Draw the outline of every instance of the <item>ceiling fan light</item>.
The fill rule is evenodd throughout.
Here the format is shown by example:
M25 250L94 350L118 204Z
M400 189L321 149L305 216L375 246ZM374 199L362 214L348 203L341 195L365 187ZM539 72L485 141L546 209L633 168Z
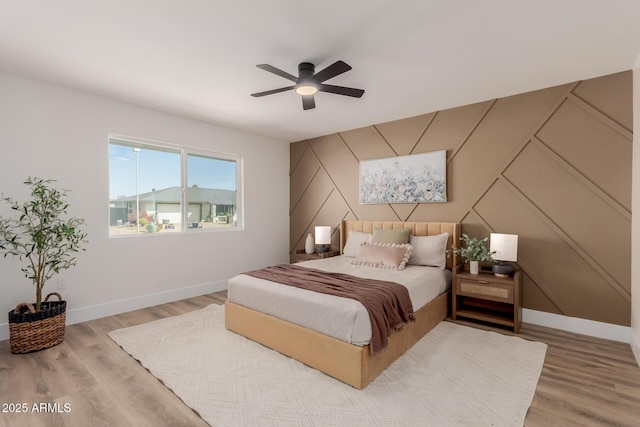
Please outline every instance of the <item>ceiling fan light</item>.
M313 95L318 92L318 88L314 86L309 84L305 84L296 87L295 90L299 95L307 96L308 95Z

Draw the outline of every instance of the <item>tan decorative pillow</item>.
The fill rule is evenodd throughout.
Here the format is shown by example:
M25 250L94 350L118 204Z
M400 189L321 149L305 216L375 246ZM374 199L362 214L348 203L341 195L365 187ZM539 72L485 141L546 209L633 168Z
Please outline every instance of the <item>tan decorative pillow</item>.
M387 269L402 270L404 269L411 255L412 249L411 245L407 244L395 244L371 243L365 242L359 248L356 258L351 264Z
M372 238L372 242L378 243L401 244L405 244L409 243L409 237L411 232L410 228L390 230L385 230L377 228L374 228Z

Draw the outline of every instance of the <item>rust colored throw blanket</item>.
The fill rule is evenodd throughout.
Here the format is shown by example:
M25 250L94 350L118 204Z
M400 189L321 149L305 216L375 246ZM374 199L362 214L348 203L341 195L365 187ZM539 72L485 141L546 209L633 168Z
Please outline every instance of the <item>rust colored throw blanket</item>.
M354 299L362 303L367 310L371 319L372 333L370 348L372 354L377 352L386 346L392 330L402 328L406 322L414 320L414 312L407 288L399 283L357 277L341 273L330 272L287 264L283 264L263 269L242 273L255 277L325 294Z

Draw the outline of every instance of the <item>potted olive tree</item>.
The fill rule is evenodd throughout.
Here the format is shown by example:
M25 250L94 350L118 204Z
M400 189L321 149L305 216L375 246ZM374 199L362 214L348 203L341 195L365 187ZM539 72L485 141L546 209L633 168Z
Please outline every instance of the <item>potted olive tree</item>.
M470 262L470 274L478 274L479 268L479 263L485 261L494 262L493 255L496 253L488 250L486 243L488 238L479 239L475 237L471 238L466 234L463 233L460 239L464 244L464 247L455 249L454 252L464 258L466 262Z
M42 290L48 280L61 271L76 265L75 253L79 252L87 241L87 234L80 229L85 219L67 218L67 210L69 206L66 201L68 190L58 190L51 185L56 181L30 177L23 183L30 188L30 199L24 203L19 203L12 198L1 195L0 200L8 204L15 216L9 217L0 216L0 252L6 257L10 255L18 257L25 265L21 270L34 285L36 300L34 304L22 303L9 313L10 344L12 353L26 353L54 346L63 341L66 318L66 302L56 293L50 294L42 301ZM56 295L59 301L47 301L51 295Z

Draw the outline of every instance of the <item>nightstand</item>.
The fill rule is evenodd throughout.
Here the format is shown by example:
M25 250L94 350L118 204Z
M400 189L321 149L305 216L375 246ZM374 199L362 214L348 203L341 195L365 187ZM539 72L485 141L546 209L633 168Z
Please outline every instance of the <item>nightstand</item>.
M321 253L317 253L307 254L304 249L298 249L295 253L294 259L294 263L305 261L321 259L340 255L340 250L331 250L327 252Z
M481 272L475 275L463 270L464 265L460 265L454 269L452 281L452 320L458 317L478 320L506 326L513 328L514 332L518 334L521 324L522 311L521 302L521 272L517 269L513 277L498 277L489 272Z

